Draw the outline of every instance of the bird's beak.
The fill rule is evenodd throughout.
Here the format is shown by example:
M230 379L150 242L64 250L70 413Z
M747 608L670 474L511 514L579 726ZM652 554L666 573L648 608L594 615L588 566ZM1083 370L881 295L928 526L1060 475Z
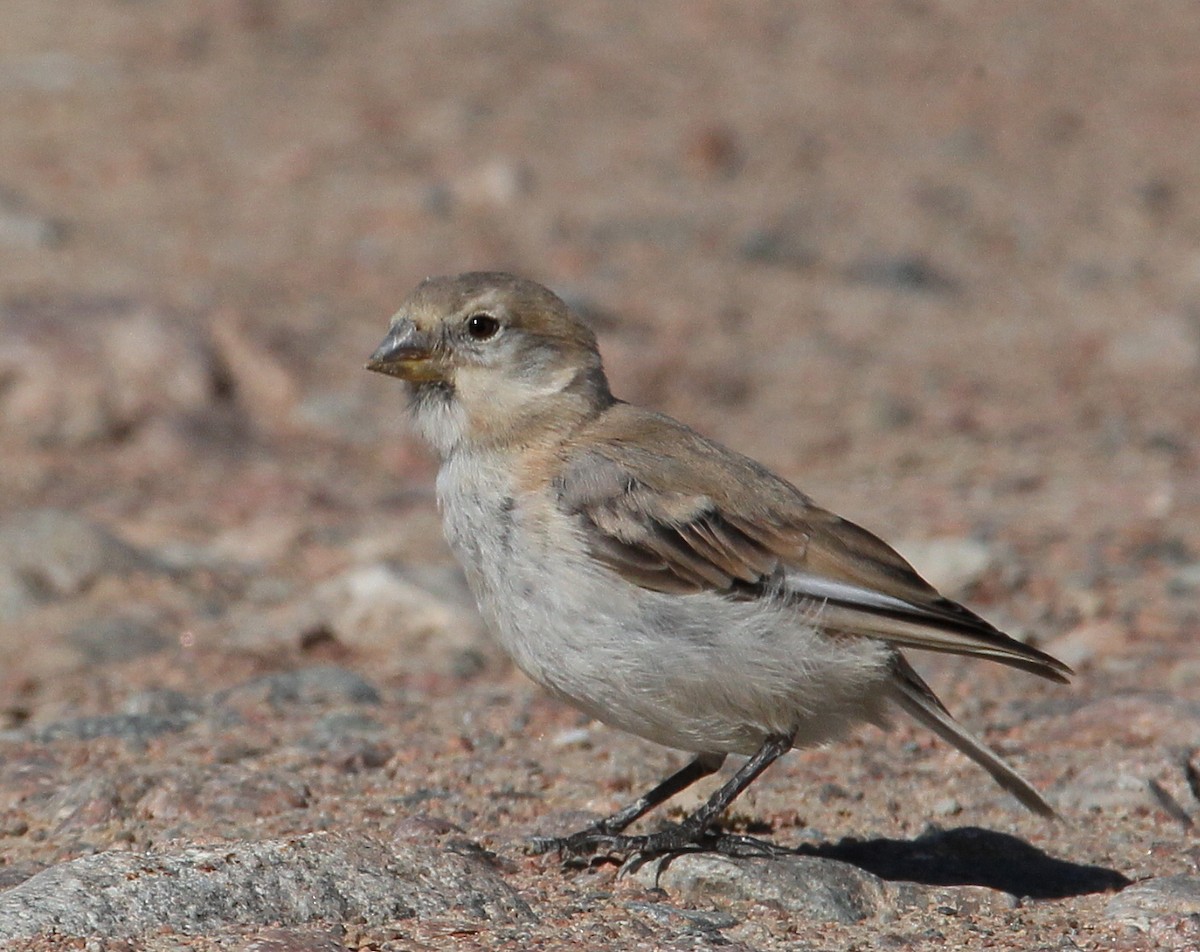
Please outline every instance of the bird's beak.
M412 382L429 382L445 379L443 361L439 359L429 335L423 332L410 319L398 319L392 324L385 338L366 363L366 369L400 378Z

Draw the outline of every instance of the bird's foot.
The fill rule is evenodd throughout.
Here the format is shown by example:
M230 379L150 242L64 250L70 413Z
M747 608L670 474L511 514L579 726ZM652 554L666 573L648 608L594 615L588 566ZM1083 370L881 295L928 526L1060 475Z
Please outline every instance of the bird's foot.
M527 851L534 855L556 852L566 865L586 865L589 857L598 860L607 858L612 859L642 853L660 844L649 842L662 834L644 835L627 835L611 832L599 824L563 837L533 837L528 842ZM673 833L677 827L664 832Z
M658 857L668 857L691 852L712 852L732 857L771 857L788 854L790 850L752 837L698 828L685 822L651 834L641 835L627 835L610 832L599 825L587 828L565 837L535 837L529 842L528 851L534 855L557 852L566 866L583 866L607 860L620 862L624 871L631 871Z

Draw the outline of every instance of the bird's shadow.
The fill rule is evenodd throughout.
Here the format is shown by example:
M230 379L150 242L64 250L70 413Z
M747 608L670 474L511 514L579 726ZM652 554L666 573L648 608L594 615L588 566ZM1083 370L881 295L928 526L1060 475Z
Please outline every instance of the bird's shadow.
M1121 889L1131 881L1117 870L1055 858L1016 836L975 827L963 827L947 830L932 828L911 841L882 838L867 840L845 839L836 843L799 846L794 853L844 861L883 879L943 886L977 885L1028 898L1053 899Z

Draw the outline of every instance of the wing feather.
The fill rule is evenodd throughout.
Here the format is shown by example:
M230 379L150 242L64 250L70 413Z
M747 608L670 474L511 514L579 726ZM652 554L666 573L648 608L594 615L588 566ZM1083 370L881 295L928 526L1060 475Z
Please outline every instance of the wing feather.
M983 657L1054 680L1066 681L1071 669L1053 657L1009 637L968 609L940 595L895 551L872 533L813 504L807 497L754 462L720 447L670 419L619 404L608 413L626 415L612 425L650 430L639 440L606 439L604 421L564 459L555 482L560 504L577 518L592 555L631 583L656 591L684 594L709 590L740 599L780 593L808 613L816 611L823 627L845 634L876 637L903 647Z

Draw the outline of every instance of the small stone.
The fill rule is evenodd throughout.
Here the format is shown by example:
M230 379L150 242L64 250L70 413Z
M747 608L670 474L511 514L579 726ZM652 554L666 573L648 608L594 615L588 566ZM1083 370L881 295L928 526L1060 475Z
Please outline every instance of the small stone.
M584 746L591 742L592 736L591 731L585 727L581 727L563 730L553 737L550 742L551 746L557 748L562 748L576 746Z
M702 175L724 178L733 178L742 167L744 159L736 130L727 124L716 123L703 126L693 131L686 144L685 153L688 163Z
M324 631L324 639L358 652L372 653L389 664L401 664L407 671L426 670L463 678L498 664L498 648L484 632L484 625L462 584L460 571L443 569L411 570L386 562L373 562L352 568L317 587L307 598L290 601L273 609L244 611L230 622L233 638L256 645L264 642L281 641L298 645L315 631Z
M18 248L36 249L56 247L63 242L68 232L63 222L51 217L37 212L20 196L8 189L0 189L0 245Z
M1112 621L1098 620L1086 622L1047 644L1045 650L1070 666L1077 669L1093 661L1099 656L1118 654L1127 644L1128 640L1125 629Z
M137 657L156 653L169 646L170 640L157 624L140 618L124 615L95 618L71 630L67 635L67 639L83 656L85 660L98 664L127 661Z
M1200 916L1200 876L1192 874L1182 874L1151 879L1128 886L1108 903L1105 912L1107 918L1133 927L1143 931L1149 931L1154 921L1166 916Z
M311 793L301 777L256 767L226 764L202 769L193 769L163 775L138 794L136 813L142 817L151 817L160 822L212 817L255 817L260 819L310 807L312 799Z
M32 737L41 742L50 742L60 740L87 741L105 737L115 738L138 744L158 735L183 731L195 720L190 715L108 714L66 719L54 722L30 732Z
M322 665L266 675L219 693L214 699L218 704L231 705L265 703L275 706L295 705L322 706L345 704L380 704L382 699L378 691L357 673L332 665Z
M9 600L0 600L0 618L11 619L36 604L81 593L103 575L124 575L136 570L153 567L151 559L104 528L76 514L54 509L42 509L20 514L0 526L0 592L9 592Z
M668 863L660 859L645 864L633 875L646 888L662 888L689 903L706 903L716 900L740 900L775 903L787 911L816 920L853 923L872 917L896 897L897 887L852 865L834 860L808 856L765 859L743 859L700 853L675 856Z
M315 930L275 928L267 929L248 939L240 948L240 952L346 952L346 947L337 934L328 930Z
M1055 799L1059 808L1070 813L1094 811L1107 813L1113 811L1134 812L1154 809L1158 806L1147 777L1140 775L1154 772L1149 768L1110 762L1091 765L1082 770L1060 789Z
M724 912L712 910L703 911L683 908L666 903L628 902L624 906L631 911L639 913L660 923L667 924L683 923L693 929L703 932L716 932L737 925L739 920L734 916Z
M998 558L994 550L984 542L970 538L943 537L923 540L903 540L895 548L936 588L953 597L961 597L997 566Z
M120 299L96 299L0 309L0 396L0 420L31 443L47 446L81 446L93 442L129 437L139 428L170 413L193 414L209 408L218 394L218 375L203 337L178 318Z
M122 714L166 717L195 716L201 713L203 706L199 700L183 692L172 689L162 688L140 692L129 697L122 706Z
M510 206L532 190L534 182L532 170L523 163L502 158L496 158L481 165L457 179L453 186L453 195L457 202L467 206L479 208L502 208Z
M1168 591L1174 595L1188 595L1200 590L1200 561L1180 567L1167 583Z
M746 261L801 271L810 269L821 259L814 239L800 220L788 220L777 225L752 231L742 239L739 249L740 256Z
M847 277L852 282L926 293L950 293L958 290L958 282L947 275L933 263L922 255L908 255L868 257L853 264L847 269Z
M129 791L120 789L116 780L98 775L88 775L79 780L67 782L58 789L44 809L59 833L72 830L93 830L124 818L127 813L125 804Z
M259 426L268 431L287 429L292 422L299 399L300 386L294 374L281 357L255 338L240 313L230 309L221 309L211 316L209 328L217 356L228 379L228 385L237 396L239 406L254 419Z
M903 398L891 393L875 392L869 398L866 414L870 423L876 429L887 431L908 427L916 421L918 414L913 405Z
M1200 364L1200 339L1190 318L1183 313L1163 312L1144 316L1133 326L1115 335L1108 345L1104 354L1108 366L1117 373L1135 375L1163 373L1182 374L1193 372Z

